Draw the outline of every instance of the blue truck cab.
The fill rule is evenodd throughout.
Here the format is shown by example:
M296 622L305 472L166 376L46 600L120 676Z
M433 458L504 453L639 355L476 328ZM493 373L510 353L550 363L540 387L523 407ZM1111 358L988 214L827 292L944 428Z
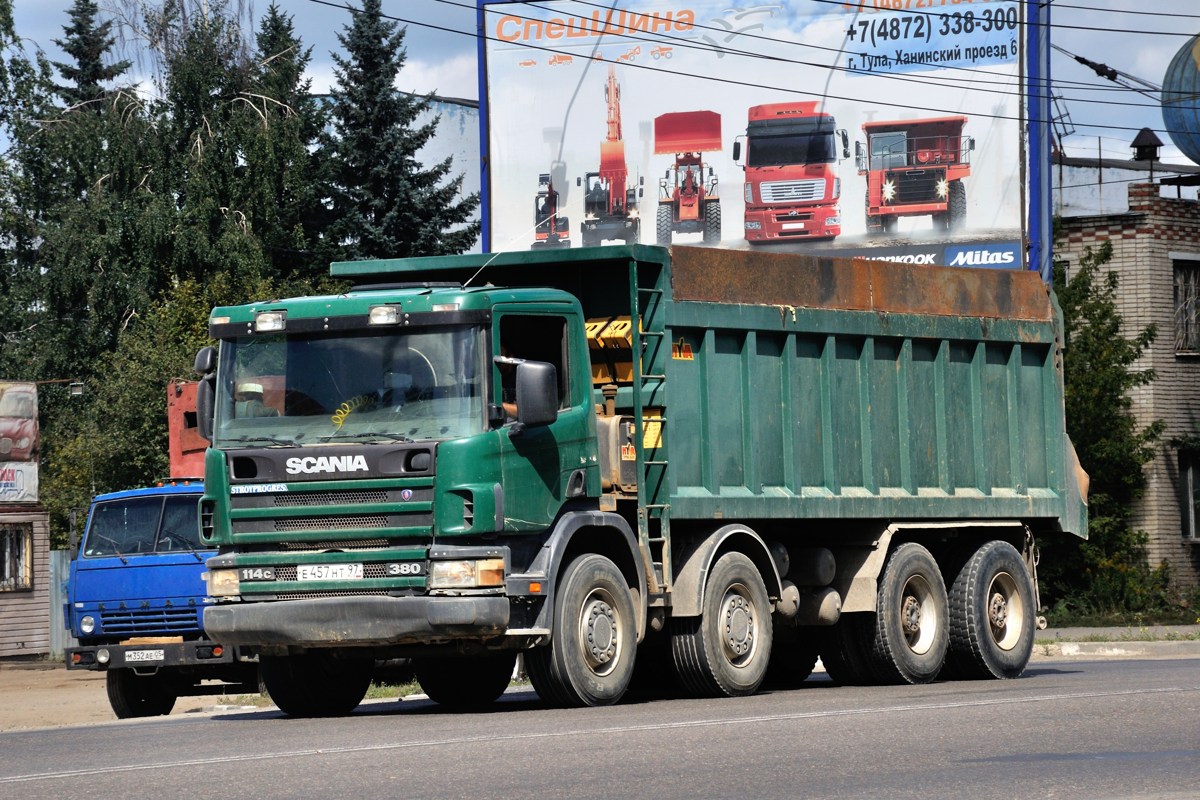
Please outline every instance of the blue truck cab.
M205 561L215 552L199 544L198 503L204 487L200 479L166 479L155 486L97 495L91 503L84 532L71 562L64 620L79 645L65 649L67 669L105 671L109 702L119 719L169 714L179 696L231 693L258 693L257 664L240 658L236 649L209 640L202 629L203 610L206 604Z

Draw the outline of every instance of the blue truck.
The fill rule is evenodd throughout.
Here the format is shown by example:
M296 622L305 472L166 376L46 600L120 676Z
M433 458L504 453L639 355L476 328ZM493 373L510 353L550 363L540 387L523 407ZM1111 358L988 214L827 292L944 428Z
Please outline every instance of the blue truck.
M216 552L199 541L198 503L203 491L202 479L182 477L200 472L206 443L195 431L195 382L172 382L167 391L171 477L146 487L97 495L92 501L80 542L72 535L72 556L64 618L67 629L78 645L64 649L67 669L105 671L109 701L118 719L169 714L179 696L259 692L257 664L241 657L237 650L206 638L201 623L206 602L205 561Z

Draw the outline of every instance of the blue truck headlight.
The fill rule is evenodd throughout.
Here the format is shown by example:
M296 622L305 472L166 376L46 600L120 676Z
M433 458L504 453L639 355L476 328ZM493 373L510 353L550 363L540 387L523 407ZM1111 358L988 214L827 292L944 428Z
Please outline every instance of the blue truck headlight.
M80 620L80 630L82 633L89 634L93 633L95 629L95 618L89 615L85 615Z

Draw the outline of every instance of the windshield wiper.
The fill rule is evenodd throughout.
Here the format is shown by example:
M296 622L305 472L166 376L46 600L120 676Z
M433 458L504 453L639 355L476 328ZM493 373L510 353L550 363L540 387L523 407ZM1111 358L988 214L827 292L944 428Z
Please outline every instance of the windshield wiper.
M229 439L225 441L236 443L268 443L283 446L293 447L298 446L298 442L294 440L262 435L264 436L242 436ZM298 434L296 439L303 438L303 434Z
M320 442L326 442L338 439L358 439L381 438L397 442L414 442L415 440L403 434L390 432L361 432L357 433L336 433L318 438Z

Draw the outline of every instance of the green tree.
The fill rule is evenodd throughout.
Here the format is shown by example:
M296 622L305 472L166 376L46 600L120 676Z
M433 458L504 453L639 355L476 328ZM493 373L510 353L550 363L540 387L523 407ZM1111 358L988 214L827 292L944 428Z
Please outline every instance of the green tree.
M1146 535L1131 526L1131 509L1146 487L1143 466L1153 458L1155 444L1164 428L1160 420L1141 427L1133 414L1130 391L1155 379L1153 370L1134 367L1157 336L1153 324L1126 335L1116 305L1117 273L1102 270L1112 257L1111 243L1105 242L1098 250L1087 249L1076 272L1068 279L1061 264L1056 267L1053 284L1063 312L1065 330L1064 377L1067 428L1084 469L1089 473L1089 539L1042 543L1047 555L1041 571L1047 597L1089 612L1143 611L1159 603L1165 583L1165 569L1153 569L1147 564Z
M479 200L476 194L459 199L463 176L450 178L451 158L424 169L417 152L436 133L437 119L418 125L418 118L429 110L433 95L417 98L396 91L395 81L406 60L405 30L382 18L379 0L364 0L362 10L354 14L351 24L337 37L347 53L345 58L334 53L336 85L332 93L335 137L333 149L336 166L334 204L336 221L330 232L335 242L343 246L345 258L421 256L462 252L473 244L479 233L479 223L467 223Z
M65 39L53 41L73 59L72 63L53 62L60 75L71 84L57 88L58 93L69 106L92 102L101 98L106 92L103 84L111 82L127 71L132 62L125 60L106 63L106 58L115 42L115 37L112 33L113 20L98 21L98 6L95 0L76 0L69 13L71 23L64 28Z

